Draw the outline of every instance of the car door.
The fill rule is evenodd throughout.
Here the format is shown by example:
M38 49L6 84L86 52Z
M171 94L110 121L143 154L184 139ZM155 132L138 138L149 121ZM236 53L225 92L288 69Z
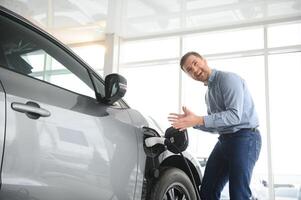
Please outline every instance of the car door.
M3 150L4 141L5 129L5 113L6 115L5 106L5 94L1 81L0 82L0 160L0 165L1 167L2 162ZM0 172L1 172L1 168L0 167ZM1 66L1 62L0 64Z
M0 194L0 199L10 200L21 199L57 200L78 199L134 199L137 169L137 137L127 111L118 103L112 106L105 105L96 100L94 88L91 78L90 69L88 69L66 49L48 36L25 23L3 12L0 18L0 28L6 31L1 32L0 47L3 53L4 63L0 68L0 79L6 92L6 132L1 177L2 184ZM0 101L1 116L3 117L3 101ZM0 96L0 100L4 99L3 91ZM99 77L93 75L94 79Z

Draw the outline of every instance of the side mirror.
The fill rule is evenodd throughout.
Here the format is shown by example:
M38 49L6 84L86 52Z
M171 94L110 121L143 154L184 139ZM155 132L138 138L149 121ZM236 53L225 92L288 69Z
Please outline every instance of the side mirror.
M127 87L127 83L126 79L122 76L118 74L110 74L105 77L105 100L104 98L105 103L112 104L120 99L125 95Z

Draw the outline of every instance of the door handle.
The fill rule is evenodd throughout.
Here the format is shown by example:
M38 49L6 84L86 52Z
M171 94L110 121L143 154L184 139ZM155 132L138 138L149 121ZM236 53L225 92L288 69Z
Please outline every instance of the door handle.
M25 103L27 104L17 102L13 102L11 105L12 109L18 112L25 113L29 118L33 119L37 119L40 117L48 117L52 114L49 111L40 107L39 104L38 104L34 102L29 101Z

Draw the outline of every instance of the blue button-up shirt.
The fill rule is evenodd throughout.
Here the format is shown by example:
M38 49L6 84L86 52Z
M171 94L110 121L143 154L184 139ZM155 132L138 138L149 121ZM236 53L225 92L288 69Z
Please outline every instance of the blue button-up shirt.
M259 126L259 123L253 100L244 80L236 74L229 72L218 71L213 69L208 81L208 89L205 98L207 107L207 111L208 115L204 117L204 126L198 126L193 127L205 131L213 132L217 132L220 134L232 133L237 131L243 128L255 128Z

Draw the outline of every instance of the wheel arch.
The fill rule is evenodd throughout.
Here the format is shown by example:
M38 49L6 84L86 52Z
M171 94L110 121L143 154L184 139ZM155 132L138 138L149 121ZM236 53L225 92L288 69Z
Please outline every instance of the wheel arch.
M182 157L178 155L172 155L165 159L164 159L160 165L160 169L163 169L167 167L174 167L180 169L185 172L186 176L187 175L190 179L192 183L192 178L190 174L189 170L186 165ZM187 162L188 163L193 175L193 177L198 187L200 186L201 182L202 176L201 172L197 168L191 161L191 160L185 157L185 158Z

